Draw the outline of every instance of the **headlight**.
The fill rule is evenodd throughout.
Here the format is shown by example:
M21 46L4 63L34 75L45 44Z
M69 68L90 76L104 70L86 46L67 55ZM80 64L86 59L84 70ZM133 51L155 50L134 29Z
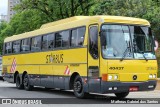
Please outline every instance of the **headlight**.
M152 79L153 77L152 73L151 75L150 73L149 78Z
M112 75L109 75L108 78L110 80L112 80Z
M118 79L118 75L115 75L114 78L114 80L117 80Z
M153 78L156 78L156 74L155 75L154 73Z

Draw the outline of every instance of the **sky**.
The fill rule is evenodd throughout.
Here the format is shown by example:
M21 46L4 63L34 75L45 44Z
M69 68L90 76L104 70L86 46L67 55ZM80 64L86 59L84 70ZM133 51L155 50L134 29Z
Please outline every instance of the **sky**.
M8 0L0 0L0 15L3 14L3 15L7 15L7 12Z

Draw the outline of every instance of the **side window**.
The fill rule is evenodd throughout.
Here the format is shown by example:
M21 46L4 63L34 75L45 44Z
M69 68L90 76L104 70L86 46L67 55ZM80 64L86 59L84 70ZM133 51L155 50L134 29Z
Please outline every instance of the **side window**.
M55 36L55 47L57 48L62 47L62 32L60 33L56 33Z
M91 55L94 59L97 59L98 57L98 26L91 26L89 30L89 51Z
M27 39L23 39L21 42L21 52L26 52L30 51L30 45L28 37Z
M71 46L82 46L83 44L85 32L85 27L80 27L82 28L75 29L70 32L72 32L71 35L72 33L71 42Z
M69 34L69 30L65 31L63 31L62 34L62 47L69 47L69 36L70 38Z
M54 45L54 34L47 34L49 35L44 35L42 38L42 48L43 50L48 49L52 49Z
M41 49L41 37L40 36L38 37L33 37L31 40L31 51L40 51Z
M14 41L13 44L12 52L15 53L19 53L20 51L20 40L16 41Z
M12 43L10 41L9 43L5 43L5 54L8 54L12 53Z
M79 47L81 45L83 45L84 38L85 32L85 27L81 27L83 28L78 28L78 43Z
M52 49L54 46L54 34L49 34L48 37L48 49Z
M47 40L47 35L43 35L45 36L42 36L42 48L43 50L47 49L48 45L47 47L47 42L48 38Z
M56 48L63 47L68 47L69 45L69 31L67 30L68 31L64 31L60 33L56 33L55 35L56 37L56 41L55 46Z
M71 31L71 46L77 46L77 42L78 44L77 40L78 40L77 37L78 39L77 29L75 29Z

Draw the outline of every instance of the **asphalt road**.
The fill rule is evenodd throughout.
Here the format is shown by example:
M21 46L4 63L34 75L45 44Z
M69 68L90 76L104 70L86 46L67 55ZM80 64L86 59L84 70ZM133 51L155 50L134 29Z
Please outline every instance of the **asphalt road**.
M0 98L44 98L51 99L49 98L54 98L56 99L53 99L59 102L59 104L64 104L65 101L67 101L67 99L71 99L74 100L70 103L73 103L73 101L76 105L78 101L78 104L84 103L89 104L96 104L94 103L102 104L107 102L108 101L116 99L117 100L114 95L115 94L109 94L101 95L93 94L90 96L96 99L79 99L75 98L75 97L72 91L61 91L57 89L51 90L47 90L44 88L40 87L36 87L31 91L20 90L15 87L15 84L10 83L6 82L0 81ZM135 100L135 99L152 98L160 98L160 90L154 90L156 91L140 92L133 92L128 95L126 99ZM60 101L57 100L62 100Z

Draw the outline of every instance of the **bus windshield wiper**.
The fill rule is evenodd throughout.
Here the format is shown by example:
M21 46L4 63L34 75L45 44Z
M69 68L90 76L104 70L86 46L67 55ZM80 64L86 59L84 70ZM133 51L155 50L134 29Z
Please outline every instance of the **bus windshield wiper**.
M140 51L140 50L135 41L135 38L133 41L134 44L133 47L135 51L134 52L143 54L144 59L147 61L149 60L145 57L144 52L145 51ZM137 49L135 49L136 46Z
M121 57L120 61L123 61L127 53L127 52L130 48L131 47L127 47L123 54L122 59Z
M141 51L136 52L139 53L143 54L144 59L147 61L148 61L148 60L144 54L144 53L145 52Z

